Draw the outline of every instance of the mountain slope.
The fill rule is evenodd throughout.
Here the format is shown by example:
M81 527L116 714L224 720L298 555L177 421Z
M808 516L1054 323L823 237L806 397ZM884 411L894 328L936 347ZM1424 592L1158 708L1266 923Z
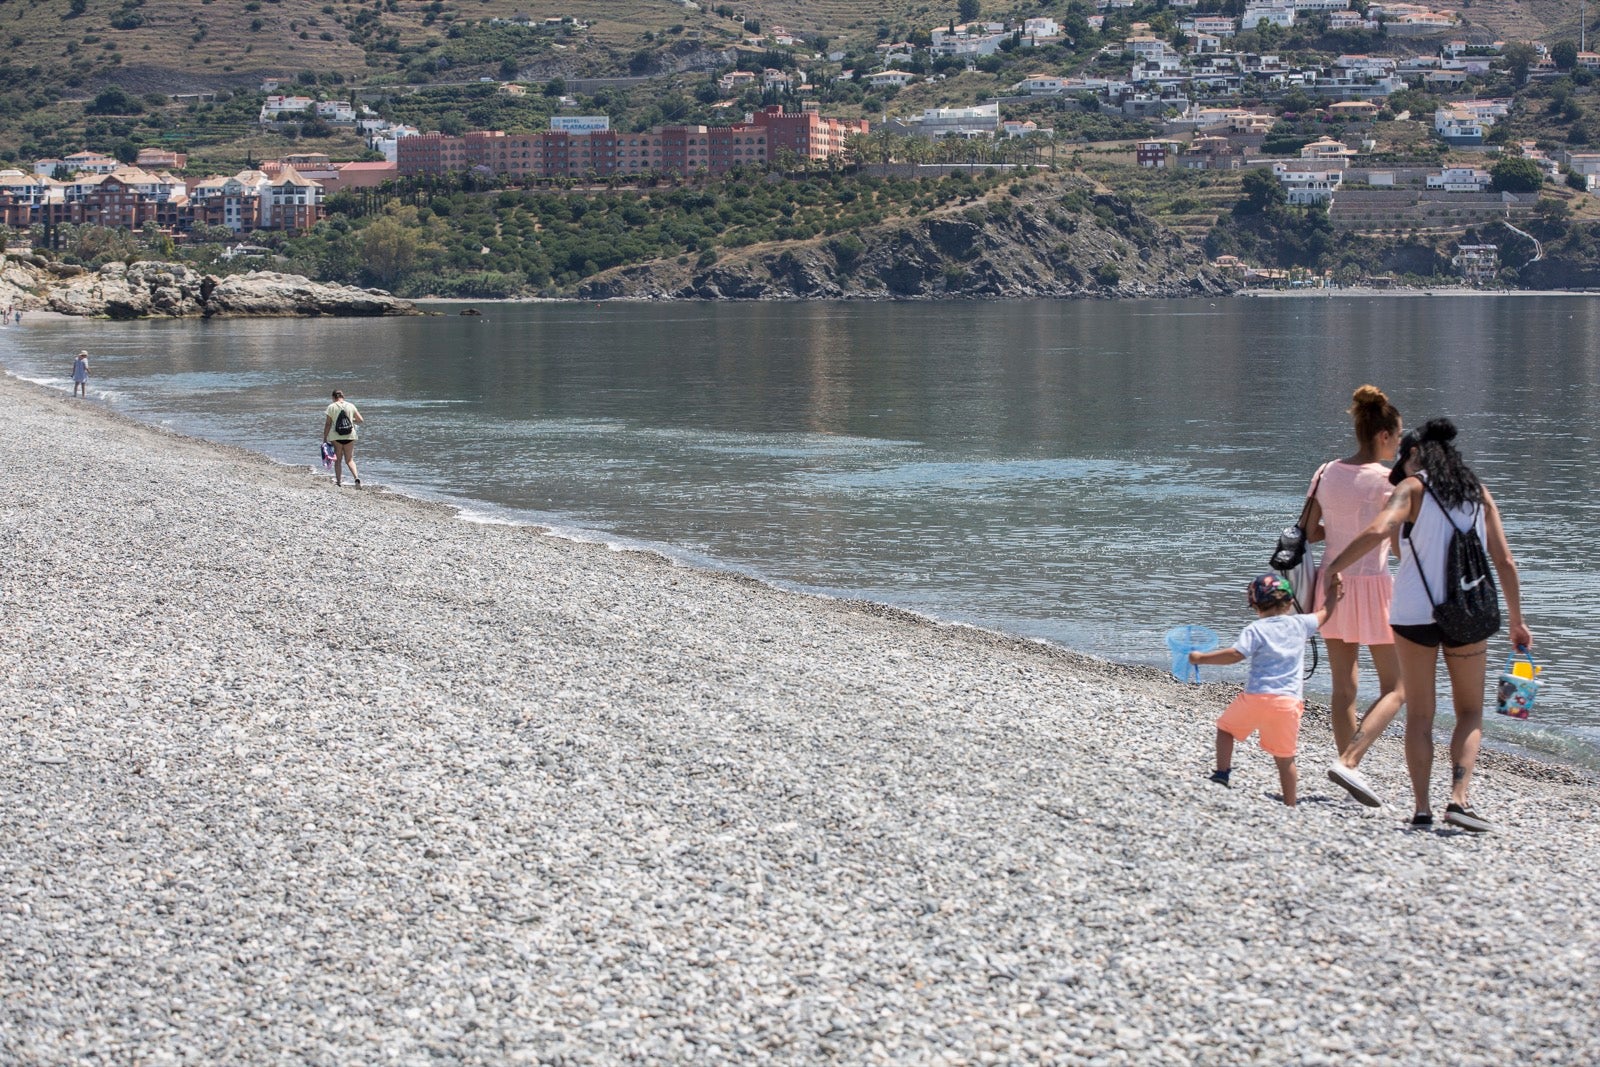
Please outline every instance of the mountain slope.
M114 82L134 91L193 91L254 85L264 75L335 74L352 83L391 80L426 52L471 77L508 59L518 63L557 58L585 75L627 74L629 61L640 51L654 51L667 41L723 47L741 42L750 21L768 33L780 27L808 41L825 36L830 47L863 46L955 20L954 0L746 0L734 5L710 0L693 9L672 0L564 0L559 4L530 4L522 0L382 0L368 4L334 0L37 0L0 6L0 39L9 43L3 66L31 72L25 88L93 90ZM1577 37L1578 7L1562 0L1480 0L1461 11L1476 26L1503 37ZM485 33L484 22L515 17L575 19L580 29ZM987 1L981 7L988 18L1039 14L1038 5Z
M1008 298L1094 296L1183 296L1227 291L1233 286L1175 232L1158 225L1116 195L1095 192L1081 179L1053 180L1045 176L1029 188L1018 182L1007 191L997 190L967 206L949 208L853 231L848 237L785 242L738 249L713 262L690 263L670 258L613 269L588 279L575 291L579 297L784 299L803 298Z
M567 57L596 74L628 73L612 67L672 28L715 45L736 43L745 33L740 19L717 14L712 4L693 10L669 0L565 0L559 5L529 4L521 0L354 3L343 0L39 0L0 6L0 33L10 40L6 66L29 70L39 87L97 88L113 81L135 91L190 91L251 85L265 75L338 73L358 84L405 68L407 58L421 47L461 39L461 29L493 19L565 17L587 25L564 39ZM821 34L862 43L876 39L878 25L903 28L941 24L954 16L954 2L916 3L900 0L874 4L859 0L753 0L738 4L738 13L769 30L779 25L808 37ZM525 58L548 52L561 41L553 34L527 34L519 47Z

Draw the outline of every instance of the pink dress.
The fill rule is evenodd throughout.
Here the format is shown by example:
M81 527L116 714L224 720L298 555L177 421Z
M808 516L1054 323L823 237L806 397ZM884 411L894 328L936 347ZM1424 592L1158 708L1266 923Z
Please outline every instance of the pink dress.
M1322 560L1331 560L1377 517L1393 490L1388 480L1388 468L1379 463L1359 465L1334 460L1326 465L1314 493L1320 505L1326 538ZM1363 645L1390 645L1395 640L1388 620L1394 584L1388 566L1390 547L1387 541L1344 570L1344 598L1321 632L1325 638Z

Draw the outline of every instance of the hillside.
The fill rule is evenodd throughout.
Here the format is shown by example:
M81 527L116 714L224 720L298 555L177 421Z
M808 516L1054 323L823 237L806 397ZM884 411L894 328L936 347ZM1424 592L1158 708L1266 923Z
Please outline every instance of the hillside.
M489 53L523 62L551 56L565 61L573 74L626 74L629 57L669 34L719 47L737 43L745 33L741 19L717 13L715 3L693 10L671 0L572 0L535 4L514 0L355 3L346 0L39 0L0 7L0 28L9 38L8 66L36 70L40 88L61 87L89 91L114 81L133 91L193 91L253 87L265 75L338 73L351 83L384 82L421 49L463 39L462 29L485 21L523 16L574 19L586 28L571 35L524 34L508 48L483 40L484 58L454 49L472 77ZM880 24L894 33L949 21L957 10L953 0L866 2L862 0L751 0L736 5L741 16L770 28L780 24L796 34L859 43L876 40Z
M358 99L388 117L429 128L539 129L547 124L555 99L538 91L516 100L494 97L492 82L513 79L537 86L572 85L582 108L611 115L617 124L635 129L663 121L715 123L727 119L708 75L738 57L757 70L766 62L838 70L811 57L825 51L871 70L873 45L949 23L957 16L955 0L756 0L685 7L679 0L572 0L536 5L510 0L34 0L0 4L0 162L23 163L88 147L130 158L138 147L156 145L188 151L197 164L223 170L294 149L300 130L263 131L254 121L262 81L279 78L290 89ZM1092 32L1080 48L1058 47L987 58L974 71L942 66L940 74L904 90L869 91L846 81L815 95L832 114L872 117L991 98L1034 67L1113 74L1126 68L1115 54L1096 60L1102 41ZM1465 9L1470 39L1576 33L1576 14L1557 0L1481 0ZM1137 129L1013 105L1010 110L1082 139L1137 136ZM1030 4L983 0L986 19L1044 12L1071 19L1090 9L1081 3ZM365 147L349 133L323 127L314 149L357 158ZM782 28L798 42L770 53L745 41L755 27L769 35ZM1152 3L1120 15L1108 41L1119 41L1127 18L1171 17ZM1353 42L1329 40L1318 45L1347 52ZM1311 48L1311 38L1296 38L1290 48ZM1410 45L1390 40L1383 49L1404 51ZM748 108L748 95L729 104Z
M256 87L262 78L308 72L354 85L382 85L426 74L429 81L499 74L502 66L558 68L569 77L637 74L670 68L671 54L738 45L750 22L769 32L780 26L809 43L834 49L861 48L948 23L957 17L955 0L748 0L734 5L709 1L691 9L674 0L566 0L531 5L522 0L379 0L371 4L313 0L37 0L0 6L0 29L10 46L0 69L9 72L7 88L28 98L53 92L82 100L112 82L134 92L195 92ZM1577 36L1578 8L1561 0L1482 0L1461 9L1476 29L1501 37ZM983 16L991 19L1068 8L1064 5L988 2L982 3ZM484 23L516 17L575 19L564 29L489 27Z
M309 71L340 74L351 83L380 82L402 70L417 53L477 34L468 28L491 20L564 18L583 25L582 31L473 42L445 51L473 77L481 64L511 58L521 62L553 58L584 75L624 74L635 53L687 40L718 48L739 43L750 22L769 32L780 27L814 45L822 37L831 48L860 47L955 21L955 0L744 0L736 5L709 0L692 9L674 0L565 0L534 4L519 0L379 0L371 4L317 0L37 0L0 6L0 26L9 40L8 65L37 69L42 88L95 89L113 80L133 91L184 91L253 86L263 76ZM1579 8L1562 0L1481 0L1458 6L1474 26L1500 37L1577 37ZM1067 4L985 1L983 18L1067 12ZM474 42L485 54L471 55Z
M222 114L162 100L171 94L255 93L268 76L345 95L357 89L384 93L414 85L476 84L484 78L563 79L646 76L712 65L747 34L743 20L829 41L831 47L869 47L882 32L892 35L954 17L955 2L867 4L861 0L757 0L734 8L709 4L695 11L671 0L576 0L533 5L517 0L378 0L370 4L336 0L38 0L0 6L0 39L7 47L0 59L0 162L72 150L91 140L108 152L119 139L201 148L218 143L233 146L230 158L276 153L285 143L252 128L253 106ZM128 92L133 104L85 114L97 94L111 85ZM330 142L332 151L359 152L359 142ZM532 25L512 25L514 16L532 20ZM547 27L545 18L567 20Z
M1130 141L1156 134L1159 124L1070 96L1005 100L1004 118L1036 121L1041 135L984 142L880 143L844 163L897 159L964 164L960 181L873 180L839 173L840 161L805 172L739 174L717 183L652 174L636 188L486 190L453 177L375 197L330 199L330 223L302 236L258 235L290 269L326 280L391 288L407 296L882 297L1173 294L1228 286L1205 263L1223 252L1264 268L1433 277L1447 274L1460 225L1335 234L1305 213L1290 213L1266 227L1231 225L1239 172L1133 168ZM953 21L955 1L763 0L686 7L675 0L581 0L531 7L513 0L331 0L44 0L0 5L11 49L0 63L0 163L18 164L88 148L131 160L143 146L187 151L190 174L227 173L286 152L324 152L337 159L360 158L368 149L352 130L309 121L265 129L256 121L267 77L284 90L350 100L421 129L543 130L562 107L609 116L618 130L678 122L715 124L765 103L799 103L777 89L722 90L714 76L730 67L812 69L808 95L831 114L878 116L991 99L1034 70L1126 77L1129 21L1150 18L1172 33L1171 13L1152 3L1114 14L1101 35L1082 24L1083 4L1044 3L1044 10L1079 23L1080 36L1025 50L1015 40L974 62L923 53L914 58L924 79L901 90L830 75L875 67L874 45ZM1524 86L1494 143L1533 140L1546 150L1600 143L1595 75L1581 70ZM1373 158L1398 165L1478 164L1480 153L1449 153L1425 123L1443 98L1415 88L1396 93L1373 130ZM1400 57L1438 44L1330 31L1324 18L1279 36L1246 30L1238 47L1325 56L1366 49ZM1475 42L1575 26L1575 17L1550 0L1479 0L1462 34ZM1298 92L1278 93L1286 117L1263 152L1292 157L1304 142L1347 134ZM1547 242L1589 227L1600 201L1559 190ZM1538 270L1591 278L1586 241L1553 253ZM102 262L138 239L129 235L65 250L78 263ZM1517 76L1502 69L1475 77L1461 94L1510 95ZM983 1L985 18L1039 13L1040 8ZM983 169L988 162L1049 168L1019 179ZM185 249L184 256L211 268L219 246ZM1509 273L1531 264L1532 246L1506 256ZM500 81L523 82L523 92L500 92Z
M824 170L784 177L749 169L708 184L670 183L615 190L441 190L377 203L351 199L336 204L341 217L302 236L276 242L287 269L310 277L393 290L407 297L581 296L778 298L808 296L891 297L1178 293L1223 287L1199 249L1121 196L1067 173L1006 174L992 168L961 168L931 181ZM1169 206L1146 197L1153 209Z
M1579 39L1580 5L1563 0L1474 0L1470 3L1449 4L1467 18L1472 26L1487 32L1492 39L1517 40L1544 40L1550 43L1567 37L1575 41ZM1596 33L1595 22L1600 13L1600 9L1591 8L1589 38L1593 48Z
M1098 191L1081 179L1044 175L1009 182L925 215L902 216L837 237L773 243L735 249L725 257L692 263L666 258L603 272L578 285L576 295L586 299L619 297L726 299L861 298L891 299L1110 296L1181 296L1226 292L1233 286L1178 234L1153 222L1121 197Z

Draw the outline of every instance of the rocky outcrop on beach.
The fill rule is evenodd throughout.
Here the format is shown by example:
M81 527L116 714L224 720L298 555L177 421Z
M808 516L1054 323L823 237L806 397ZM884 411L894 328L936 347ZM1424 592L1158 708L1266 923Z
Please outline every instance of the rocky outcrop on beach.
M1023 202L1000 196L962 208L811 241L755 246L713 262L685 265L669 260L615 269L587 280L578 291L580 298L689 299L1012 299L1036 297L1170 297L1229 293L1237 286L1175 232L1161 227L1119 197L1101 193L1091 198L1086 211L1062 209L1054 196Z
M302 276L267 271L221 276L206 274L179 263L152 261L109 263L94 271L37 257L9 260L0 273L0 280L21 307L45 309L67 315L129 319L153 317L273 317L328 316L356 317L420 314L414 305L381 290L312 281Z

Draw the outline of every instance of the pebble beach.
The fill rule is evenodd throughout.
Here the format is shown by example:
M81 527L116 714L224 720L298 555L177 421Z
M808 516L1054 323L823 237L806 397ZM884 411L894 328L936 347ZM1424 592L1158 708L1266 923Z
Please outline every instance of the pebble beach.
M1310 709L1301 738L1301 806L1282 807L1271 757L1240 745L1231 790L1209 784L1214 722L1232 687L1180 685L1165 675L868 604L818 598L520 526L468 523L446 508L384 491L381 456L357 454L368 489L128 420L94 402L0 376L0 718L0 1064L1018 1064L1579 1064L1600 1062L1600 841L1596 781L1587 773L1489 751L1480 762L1473 801L1499 834L1413 829L1399 737L1382 739L1362 767L1389 804L1362 809L1322 775L1332 752L1325 710ZM1442 811L1449 765L1439 760L1434 799ZM308 456L323 407L307 403ZM1212 621L1230 640L1245 618Z

